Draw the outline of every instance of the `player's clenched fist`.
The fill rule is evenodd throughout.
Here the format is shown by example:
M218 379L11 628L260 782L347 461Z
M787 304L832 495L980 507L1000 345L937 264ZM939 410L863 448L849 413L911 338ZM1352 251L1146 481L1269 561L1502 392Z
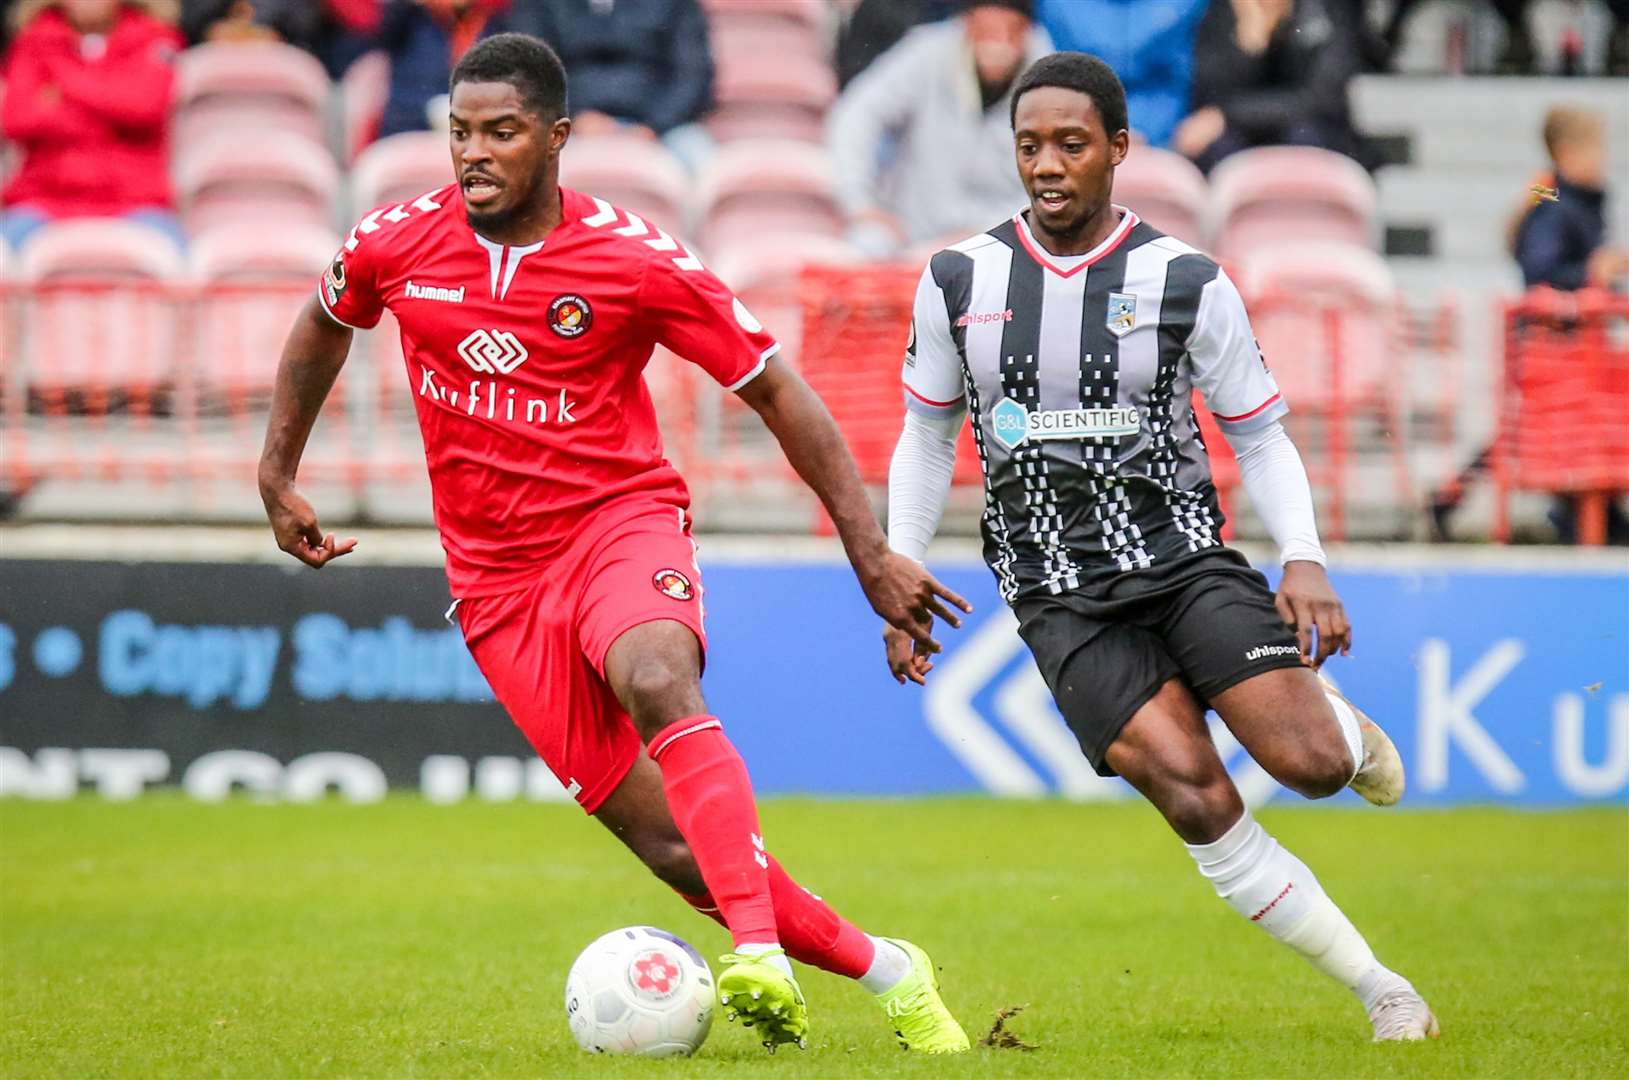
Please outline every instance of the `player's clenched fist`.
M973 609L968 602L937 581L919 562L890 551L882 558L875 573L861 575L862 586L875 611L888 623L918 643L924 652L930 654L939 652L942 646L932 637L933 619L935 615L956 629L962 625L959 612L970 613Z
M337 541L334 534L324 534L318 524L314 510L308 501L291 487L262 490L263 499L279 548L315 568L320 568L330 561L354 550L357 544L355 537Z

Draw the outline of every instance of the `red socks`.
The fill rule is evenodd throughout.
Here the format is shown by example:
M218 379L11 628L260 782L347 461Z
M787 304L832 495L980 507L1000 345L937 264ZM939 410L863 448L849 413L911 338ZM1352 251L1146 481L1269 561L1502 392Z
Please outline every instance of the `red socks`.
M782 945L793 960L857 980L871 968L876 947L866 934L840 916L821 899L796 883L774 858L770 857L769 875L777 927ZM699 912L724 924L719 909L710 895L695 897L681 894L682 898Z
M750 781L744 762L723 732L717 717L702 715L679 720L662 729L648 743L648 753L661 769L665 793L674 821L690 847L712 899L708 906L716 906L737 947L747 944L777 942L777 918L770 885L769 860L765 852Z

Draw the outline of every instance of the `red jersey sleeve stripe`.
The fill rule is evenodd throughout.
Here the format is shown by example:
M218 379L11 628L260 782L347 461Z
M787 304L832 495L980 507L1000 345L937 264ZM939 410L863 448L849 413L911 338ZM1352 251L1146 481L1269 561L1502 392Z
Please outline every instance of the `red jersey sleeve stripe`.
M919 393L907 384L905 384L906 391L923 403L936 407L943 408L958 404L962 399L962 395L947 401L938 401L930 399Z
M1218 421L1225 422L1239 422L1255 416L1281 400L1281 393L1276 393L1259 406L1243 414L1230 416L1217 413L1215 416Z

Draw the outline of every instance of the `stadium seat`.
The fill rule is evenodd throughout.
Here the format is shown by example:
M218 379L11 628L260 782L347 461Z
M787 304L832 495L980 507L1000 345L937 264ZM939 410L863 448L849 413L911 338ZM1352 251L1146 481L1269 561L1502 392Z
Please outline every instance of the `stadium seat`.
M175 289L186 280L186 265L174 242L162 231L124 219L89 218L50 223L33 234L17 258L17 279L29 287L22 298L23 345L20 351L23 382L30 396L44 400L46 409L66 407L67 395L86 397L74 405L89 411L105 411L113 396L145 396L171 382L179 327Z
M454 174L446 135L425 131L399 133L374 142L358 158L351 172L353 199L352 217L359 217L365 212L388 202L404 202L453 182Z
M836 96L836 78L829 64L810 56L734 52L717 57L716 107L705 123L720 142L752 137L793 138L813 143L822 143L825 113Z
M738 240L730 246L719 250L708 266L730 287L760 322L778 338L788 361L797 363L801 354L802 323L801 276L805 266L849 266L863 261L863 254L840 238L823 234L773 232Z
M615 134L572 138L561 157L561 184L603 199L635 213L672 234L686 232L684 208L689 181L683 166L661 143L632 136Z
M716 18L710 26L711 49L716 63L721 56L724 64L733 63L735 57L745 54L762 54L778 56L795 56L829 64L831 48L827 35L803 23L781 19L743 18Z
M1211 234L1215 250L1223 259L1235 260L1254 248L1283 243L1287 238L1299 241L1332 241L1377 249L1376 185L1359 164L1341 154L1312 147L1260 147L1234 154L1218 165L1211 175Z
M1114 201L1132 210L1151 226L1193 246L1203 248L1206 242L1204 220L1208 191L1203 174L1187 159L1175 152L1145 145L1132 147L1125 161L1114 172Z
M332 86L320 62L306 52L287 44L270 42L202 44L183 51L176 62L175 136L178 146L196 143L196 128L214 123L216 116L223 113L240 119L257 118L252 131L291 130L320 141L324 138L324 116Z
M331 225L342 178L328 150L303 136L285 131L235 131L199 143L176 161L173 172L182 217L189 231L198 233L218 224L248 219L265 223Z
M751 0L750 4L738 0L702 0L702 6L711 23L789 23L803 26L811 30L823 32L829 28L830 5L809 0Z
M844 220L832 194L832 165L824 149L798 140L756 139L723 145L698 178L695 211L698 238L705 251L720 250L757 236L776 233L842 236Z
M191 364L202 401L239 401L268 393L272 386L282 342L298 311L313 295L315 283L342 241L331 230L314 226L282 223L238 223L216 226L196 238L189 253L194 276L200 287L192 328Z
M342 149L348 161L354 161L375 138L389 93L390 57L380 49L363 54L347 68L339 82L344 144Z

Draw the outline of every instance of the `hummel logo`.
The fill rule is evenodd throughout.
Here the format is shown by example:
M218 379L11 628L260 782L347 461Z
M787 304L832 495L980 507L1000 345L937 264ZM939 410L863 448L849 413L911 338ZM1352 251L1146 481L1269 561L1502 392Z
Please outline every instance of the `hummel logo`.
M454 303L463 303L465 295L465 286L454 289L435 286L426 286L418 285L410 279L405 284L404 289L406 298L413 299L420 299Z
M471 333L458 346L458 354L477 372L508 374L520 366L528 357L528 351L514 334L503 330L489 331L482 329Z

